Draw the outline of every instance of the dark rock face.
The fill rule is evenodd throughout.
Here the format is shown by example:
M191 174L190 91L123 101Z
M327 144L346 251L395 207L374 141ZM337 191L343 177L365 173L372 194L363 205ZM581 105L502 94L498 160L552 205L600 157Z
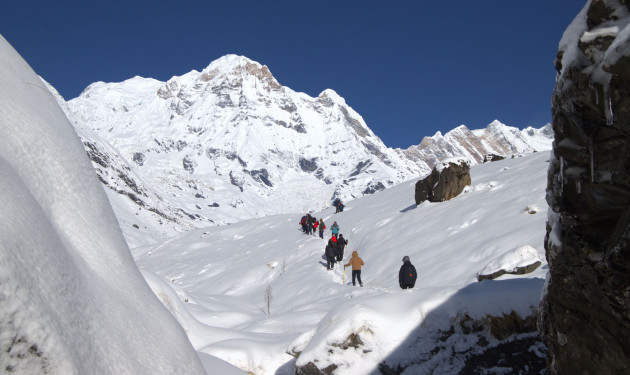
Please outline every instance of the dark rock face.
M448 200L458 195L463 191L464 187L471 184L470 167L468 163L464 162L454 163L456 162L447 162L444 168L439 170L435 167L430 175L416 183L415 192L415 200L417 205L426 200L433 202L440 202Z
M308 172L313 172L317 170L318 166L316 162L316 158L309 159L301 158L300 157L299 164L300 166L303 171Z
M190 157L191 156L186 155L183 160L183 168L191 174L193 173L196 166L196 162L193 161Z
M264 169L249 171L244 170L244 171L252 176L253 179L257 181L263 183L269 187L273 187L273 185L270 180L270 176L267 170L263 168Z
M133 161L140 166L143 166L145 159L146 161L146 157L143 153L139 152L135 152L133 156Z
M377 367L382 375L417 374L544 374L546 349L539 339L536 326L537 322L535 314L522 317L513 311L499 316L488 316L476 320L466 314L460 315L451 321L452 325L447 329L440 329L436 331L424 331L421 336L409 340L401 349L410 355L394 360L387 358ZM449 358L449 365L437 365L438 358ZM453 340L470 343L453 349Z
M367 187L367 188L361 193L365 195L369 194L373 194L377 192L377 191L381 191L385 190L385 185L381 182L371 182Z
M495 161L499 161L505 159L505 157L500 155L493 154L489 153L491 154L487 154L484 156L483 163Z
M547 292L541 304L539 327L549 349L547 361L549 374L626 374L630 368L630 39L621 29L630 21L628 0L593 0L585 11L572 24L563 38L556 63L559 73L552 99L553 126L555 139L548 175L547 201L552 211L549 216L545 245L550 274Z

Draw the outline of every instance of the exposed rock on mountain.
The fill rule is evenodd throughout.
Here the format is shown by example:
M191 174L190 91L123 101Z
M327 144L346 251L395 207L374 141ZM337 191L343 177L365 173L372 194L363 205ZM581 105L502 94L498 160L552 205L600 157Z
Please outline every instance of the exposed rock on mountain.
M492 154L488 154L484 156L483 163L495 161L499 161L504 159L504 157L500 155Z
M92 143L92 149L106 143L162 202L161 212L182 214L182 218L173 221L163 218L153 218L152 225L164 224L174 230L181 229L182 224L192 227L229 223L249 218L287 212L303 212L325 208L335 196L346 200L383 190L393 185L428 173L439 160L462 154L475 164L490 152L505 155L510 153L549 149L551 140L547 128L518 130L495 121L486 130L470 131L463 125L443 136L439 133L406 150L388 148L368 127L362 118L334 90L325 90L315 98L280 85L267 67L241 56L228 55L213 62L200 72L193 71L165 82L137 77L118 83L93 83L79 97L66 102L57 98L80 135L84 129L102 141ZM199 202L201 196L220 207Z
M549 349L548 363L549 374L626 374L630 365L630 229L630 105L630 10L627 1L607 0L594 0L589 2L568 28L562 39L556 63L558 77L553 94L552 104L555 139L549 171L547 200L552 210L549 217L545 247L550 270L548 289L542 304L542 330Z
M427 177L418 181L415 187L415 200L417 205L426 200L433 202L442 202L453 198L461 193L465 187L471 185L470 166L467 160L463 159L449 159L437 165Z

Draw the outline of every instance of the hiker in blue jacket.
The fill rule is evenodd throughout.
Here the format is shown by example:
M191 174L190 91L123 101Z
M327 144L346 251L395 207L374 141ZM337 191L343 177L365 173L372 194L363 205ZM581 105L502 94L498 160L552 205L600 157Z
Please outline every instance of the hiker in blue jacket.
M339 226L336 221L335 221L331 227L331 231L333 236L336 238L337 238L339 231Z

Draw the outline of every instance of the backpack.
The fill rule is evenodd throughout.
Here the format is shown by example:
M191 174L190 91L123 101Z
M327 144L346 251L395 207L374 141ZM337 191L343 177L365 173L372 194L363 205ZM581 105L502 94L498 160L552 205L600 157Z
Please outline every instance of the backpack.
M412 285L416 285L415 284L417 278L417 275L415 269L416 268L412 265L406 267L405 272L403 275L403 283Z
M411 266L409 267L408 268L409 275L411 282L412 280L412 284L415 284L417 277L417 276L416 272L415 267Z

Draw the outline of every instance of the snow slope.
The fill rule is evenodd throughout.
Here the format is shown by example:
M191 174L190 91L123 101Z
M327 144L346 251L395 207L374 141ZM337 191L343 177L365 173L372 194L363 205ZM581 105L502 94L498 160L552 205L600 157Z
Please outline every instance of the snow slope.
M293 374L296 367L313 361L321 368L336 364L335 374L377 374L379 364L410 365L406 373L436 374L457 373L464 367L466 350L475 350L478 340L457 331L445 344L448 350L432 353L442 331L447 331L454 320L466 316L476 320L515 312L522 317L531 316L537 307L546 272L543 243L546 218L545 187L549 153L541 152L471 167L472 185L461 195L447 202L414 204L414 180L348 203L343 213L335 214L332 208L312 213L318 218L323 217L328 229L336 220L349 243L344 262L355 249L365 262L362 277L365 287L353 287L349 281L350 271L343 275L341 266L329 272L322 256L330 231L325 230L325 240L303 234L297 227L301 215L278 215L244 221L230 225L190 231L157 246L141 247L131 250L138 265L153 280L161 280L157 290L170 290L167 305L185 328L196 350L219 357L244 370L259 374ZM543 265L528 275L504 275L496 280L477 282L476 275L482 271L511 268L539 259ZM397 273L406 254L421 274L414 290L401 290L397 284ZM359 333L364 345L344 350L338 346L353 333ZM265 292L269 287L272 295L268 316ZM412 364L411 358L426 358L422 363Z
M0 207L0 371L25 374L201 374L205 372L202 363L191 346L184 331L153 294L136 266L123 237L109 202L80 141L56 101L38 77L4 38L0 37ZM205 356L204 364L214 361Z

